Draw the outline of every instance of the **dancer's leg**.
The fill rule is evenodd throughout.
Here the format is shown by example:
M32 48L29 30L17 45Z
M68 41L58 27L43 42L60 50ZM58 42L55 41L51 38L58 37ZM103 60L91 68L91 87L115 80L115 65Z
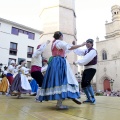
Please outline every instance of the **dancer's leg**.
M62 104L62 98L61 100L57 100L56 108L60 110L68 109L68 107L63 105Z

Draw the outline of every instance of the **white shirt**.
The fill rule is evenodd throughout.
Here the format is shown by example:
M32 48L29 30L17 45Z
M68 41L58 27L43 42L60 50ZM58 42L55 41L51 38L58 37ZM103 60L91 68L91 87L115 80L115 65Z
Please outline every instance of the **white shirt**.
M92 49L91 51L90 49L90 52L85 55L84 55L86 50L88 52L88 49L83 49L77 48L79 49L75 49L74 52L76 54L80 56L85 56L82 58L84 59L78 60L74 63L81 65L85 65L89 63L97 54L96 50ZM95 65L91 65L89 66L85 66L85 68L95 68L93 67L97 68L96 67Z
M2 74L7 75L8 71L6 70L2 72L4 73Z
M45 49L47 45L46 43L45 43L41 45L39 49L38 49L33 53L32 58L31 65L35 65L41 67L42 67L42 56L41 55L42 53Z
M32 57L37 57L42 54L42 53L45 49L47 45L45 42L44 44L43 44L38 48L40 49L38 49L33 53Z
M18 65L17 67L18 71L20 71L24 74L28 74L29 73L29 69L23 66L20 68L18 68L22 65Z
M8 72L9 73L14 74L15 72L15 67L11 65L9 65L7 70Z

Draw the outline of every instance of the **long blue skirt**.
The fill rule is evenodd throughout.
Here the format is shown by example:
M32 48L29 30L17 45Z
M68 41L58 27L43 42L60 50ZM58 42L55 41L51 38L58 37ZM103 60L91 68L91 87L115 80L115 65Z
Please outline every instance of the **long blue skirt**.
M36 80L34 79L32 79L30 83L30 84L32 91L30 92L37 93L38 86Z
M66 62L65 58L58 56L54 57L53 57L50 63L49 62L48 68L44 77L44 78L43 82L42 87L39 98L40 101L45 100L45 101L52 100L58 100L68 98L75 99L73 98L78 98L80 97L80 93L76 90L76 85L72 84L69 84L67 78L67 69Z

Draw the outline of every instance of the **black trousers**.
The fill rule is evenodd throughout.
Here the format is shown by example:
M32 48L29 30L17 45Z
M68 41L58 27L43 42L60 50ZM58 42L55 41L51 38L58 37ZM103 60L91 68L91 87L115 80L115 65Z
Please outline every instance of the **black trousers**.
M96 72L96 69L91 68L89 69L85 69L83 72L82 78L81 87L84 88L91 85L91 81L93 78Z
M40 88L42 86L43 80L43 76L41 72L40 71L36 71L31 73L32 78L34 78L39 86Z

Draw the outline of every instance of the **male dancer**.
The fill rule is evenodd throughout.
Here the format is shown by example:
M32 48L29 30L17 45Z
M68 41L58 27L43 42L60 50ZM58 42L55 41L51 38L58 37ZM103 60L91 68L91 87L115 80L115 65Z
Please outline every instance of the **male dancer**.
M50 42L49 39L47 42L37 46L37 50L33 53L31 63L31 73L32 79L33 77L36 81L39 87L37 91L36 100L37 102L39 95L43 80L43 76L41 72L42 64L42 54L46 47Z
M93 47L93 41L94 43L93 39L88 39L85 44L87 48L86 50L76 49L74 51L75 54L82 56L84 56L84 58L73 63L74 64L84 65L84 69L82 77L82 81L81 84L82 88L84 91L87 97L87 99L88 100L84 101L84 103L88 102L86 103L91 103L95 104L96 100L95 101L94 93L93 89L91 85L91 81L93 78L96 72L97 56L97 52ZM73 43L74 45L74 42Z

